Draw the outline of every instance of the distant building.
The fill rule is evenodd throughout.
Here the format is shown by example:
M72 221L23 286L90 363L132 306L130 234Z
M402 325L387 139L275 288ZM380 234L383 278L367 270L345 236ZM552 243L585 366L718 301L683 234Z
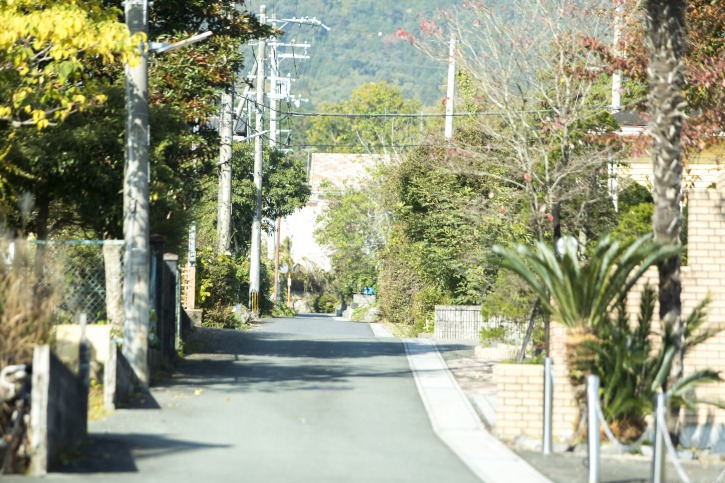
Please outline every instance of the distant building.
M711 188L715 186L719 177L725 169L725 150L722 146L700 152L696 157L690 157L685 160L682 178L682 187L686 190ZM624 175L644 186L651 188L653 179L652 160L649 153L624 160L627 165L619 170L619 175ZM648 124L645 115L629 111L621 111L614 114L621 127L619 133L622 136L628 137L633 136L648 136Z
M369 179L371 169L380 163L387 163L391 160L390 155L329 153L313 153L310 161L308 182L311 188L311 198L304 208L283 219L281 225L281 240L290 237L292 241L292 256L295 262L310 267L314 266L327 270L331 269L329 255L325 249L317 244L314 234L317 224L318 217L323 214L327 204L323 197L323 193L326 188L339 189L346 187L358 187ZM274 251L274 239L270 236L268 243L271 258Z

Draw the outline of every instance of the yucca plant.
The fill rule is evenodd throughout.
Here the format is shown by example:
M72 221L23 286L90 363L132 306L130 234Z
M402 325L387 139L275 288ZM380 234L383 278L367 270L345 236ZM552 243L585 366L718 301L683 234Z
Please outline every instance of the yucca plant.
M570 377L579 409L583 414L586 392L585 381L588 374L594 373L596 353L592 348L601 343L599 332L601 327L610 324L610 317L614 310L624 302L628 293L649 267L679 252L681 246L663 246L654 242L650 233L629 244L624 244L607 235L600 239L591 255L583 260L579 260L577 244L572 237L564 237L562 245L562 253L558 254L549 244L539 241L532 248L519 244L514 251L497 246L492 250L503 258L503 267L517 273L534 291L540 298L542 307L550 313L555 320L567 327L566 360Z

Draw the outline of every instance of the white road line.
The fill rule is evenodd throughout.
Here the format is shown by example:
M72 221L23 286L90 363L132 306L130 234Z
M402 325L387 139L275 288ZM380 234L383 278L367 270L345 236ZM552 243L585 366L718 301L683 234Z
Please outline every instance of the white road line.
M413 374L422 400L428 413L434 431L443 442L483 481L489 483L544 483L550 481L488 432L482 425L478 416L446 365L433 342L428 339L403 339L410 367Z

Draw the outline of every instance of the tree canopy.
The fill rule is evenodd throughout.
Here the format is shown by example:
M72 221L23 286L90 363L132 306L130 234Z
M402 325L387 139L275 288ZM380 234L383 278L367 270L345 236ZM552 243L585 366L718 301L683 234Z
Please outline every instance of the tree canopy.
M102 88L107 82L106 77L97 75L93 68L111 64L135 61L142 36L130 38L128 28L119 20L120 10L105 6L101 0L63 0L59 1L41 0L2 0L0 4L0 22L3 26L0 36L0 121L9 122L14 126L35 125L42 128L66 118L72 113L106 100Z
M417 141L420 137L419 120L414 116L410 118L398 117L374 117L356 116L356 114L409 114L413 115L420 113L420 102L413 99L405 99L398 89L384 81L363 84L354 90L349 99L337 103L323 104L322 110L334 116L313 117L307 132L307 143L321 150L329 152L378 153L392 154L400 151L409 143Z

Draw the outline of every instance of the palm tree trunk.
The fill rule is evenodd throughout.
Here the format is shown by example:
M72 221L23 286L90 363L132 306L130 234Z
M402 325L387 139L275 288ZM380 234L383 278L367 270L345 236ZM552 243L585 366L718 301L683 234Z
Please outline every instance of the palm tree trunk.
M653 222L655 240L663 244L674 244L679 242L682 221L680 208L681 200L682 154L681 135L686 102L682 91L684 82L684 66L682 57L685 45L685 0L646 0L649 58L650 93L649 97L650 129L653 140L652 151L654 177L653 190L655 208ZM677 353L671 369L668 386L683 376L684 328L681 313L681 293L680 260L679 255L659 264L659 291L660 319L663 324L671 328Z

